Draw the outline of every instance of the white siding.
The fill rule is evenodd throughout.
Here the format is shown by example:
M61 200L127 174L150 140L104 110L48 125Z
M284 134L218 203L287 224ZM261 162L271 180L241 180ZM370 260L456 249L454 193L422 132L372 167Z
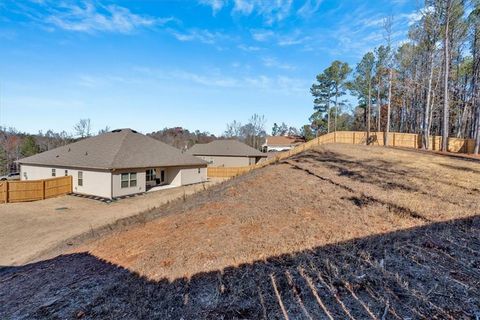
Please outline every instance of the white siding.
M113 196L114 198L133 194L141 193L146 191L146 169L131 169L129 170L116 171L112 174ZM137 178L137 183L135 187L131 187L123 188L121 186L121 173L137 173L136 180Z
M76 193L89 195L93 195L106 198L111 198L111 173L107 171L93 170L74 169L62 167L52 167L28 165L21 165L20 168L21 180L35 180L52 178L52 168L56 169L56 177L60 177L65 175L65 170L67 170L69 175L73 176L73 192ZM78 171L83 171L83 186L78 186Z
M171 167L173 168L168 168L166 171L166 180L168 184L175 186L181 186L182 184L181 172L181 168Z
M181 171L181 185L187 185L207 181L207 170L206 166L201 168L182 168Z
M52 168L56 168L56 177L65 176L65 170L68 170L68 175L73 176L73 192L81 194L92 195L107 198L124 196L134 194L146 192L146 169L133 169L117 171L113 173L107 171L79 169L73 169L61 167L33 166L34 165L21 165L21 180L34 180L51 178ZM207 180L207 167L189 168L181 167L165 167L166 183L175 186L179 186L203 182ZM137 175L137 185L134 187L121 188L121 174L135 172ZM83 186L78 186L78 172L83 171Z

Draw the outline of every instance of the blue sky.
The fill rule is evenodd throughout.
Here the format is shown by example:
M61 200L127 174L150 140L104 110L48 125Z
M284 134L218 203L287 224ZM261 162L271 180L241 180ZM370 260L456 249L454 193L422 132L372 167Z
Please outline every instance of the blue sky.
M409 24L418 18L418 2L402 0L347 1L311 0L254 0L100 1L0 0L0 124L33 133L50 129L71 132L74 124L81 118L90 118L95 131L106 126L112 128L129 127L145 132L176 126L222 134L226 123L236 119L245 123L253 113L266 115L268 132L275 121L299 127L305 123L312 112L312 99L308 90L316 75L336 59L355 64L365 52L384 42L382 19L394 15L393 39L396 44L405 40Z

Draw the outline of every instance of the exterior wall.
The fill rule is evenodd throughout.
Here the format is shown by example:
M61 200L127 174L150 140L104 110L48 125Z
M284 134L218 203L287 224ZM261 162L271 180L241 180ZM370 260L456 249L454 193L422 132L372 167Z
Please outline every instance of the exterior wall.
M196 156L208 162L208 166L213 167L237 167L248 166L252 164L255 164L255 157L244 157L238 156L240 157L230 156Z
M81 194L92 195L107 198L111 198L111 174L109 171L105 171L88 169L74 169L62 167L53 167L29 165L20 165L21 180L35 180L52 178L52 169L56 169L56 177L65 176L65 170L67 170L67 175L71 175L73 178L73 192ZM79 171L83 172L83 186L78 186L78 173Z
M167 183L173 186L180 186L182 185L181 172L181 168L173 167L166 169L166 179Z
M198 168L182 168L181 171L181 185L186 185L203 182L207 181L207 168L205 167L200 167Z
M27 165L20 165L21 180L34 180L51 178L52 168L56 169L56 177L65 176L65 170L68 170L67 175L73 175L73 192L76 193L97 196L105 198L119 197L134 194L146 192L146 169L131 169L115 171L114 173L107 171L79 169L73 169L61 167L54 167ZM166 175L165 180L166 184L177 186L192 184L207 181L207 167L169 167L164 169ZM137 173L137 183L136 187L121 188L121 173ZM78 171L83 172L83 186L78 186Z
M146 191L146 169L128 169L124 170L115 171L112 175L112 184L113 196L114 198L134 194L141 193ZM121 188L121 173L136 173L137 183L138 184L134 187Z

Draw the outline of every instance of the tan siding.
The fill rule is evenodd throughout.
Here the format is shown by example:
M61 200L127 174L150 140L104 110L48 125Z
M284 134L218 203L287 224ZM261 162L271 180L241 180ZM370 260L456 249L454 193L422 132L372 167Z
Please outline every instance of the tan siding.
M229 156L197 156L200 158L208 162L208 166L211 167L235 167L246 166L250 165L252 160L250 159L253 159L253 165L255 162L255 157Z
M91 195L107 198L111 198L111 173L107 171L101 171L74 169L59 167L36 166L32 165L21 165L20 170L21 180L35 180L52 178L51 171L52 173L52 168L56 169L56 176L60 177L65 175L65 169L73 178L73 192L76 193ZM78 171L83 171L83 186L78 186Z
M201 168L182 168L181 171L181 184L183 185L187 185L207 181L207 169L208 168L205 167Z

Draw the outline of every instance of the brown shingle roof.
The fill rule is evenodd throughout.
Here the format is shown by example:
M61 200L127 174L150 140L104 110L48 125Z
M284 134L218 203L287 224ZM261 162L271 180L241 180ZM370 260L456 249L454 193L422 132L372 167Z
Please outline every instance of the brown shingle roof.
M303 143L305 142L305 140L300 138L287 136L268 136L266 139L266 145L284 146L288 146Z
M241 142L234 140L216 140L206 144L197 144L192 147L186 152L193 155L220 156L237 156L266 157L267 155Z
M205 161L184 153L177 149L164 143L136 132L130 129L120 129L97 136L85 139L74 143L19 160L18 163L85 168L106 169L141 168L169 166L196 165L206 165Z

